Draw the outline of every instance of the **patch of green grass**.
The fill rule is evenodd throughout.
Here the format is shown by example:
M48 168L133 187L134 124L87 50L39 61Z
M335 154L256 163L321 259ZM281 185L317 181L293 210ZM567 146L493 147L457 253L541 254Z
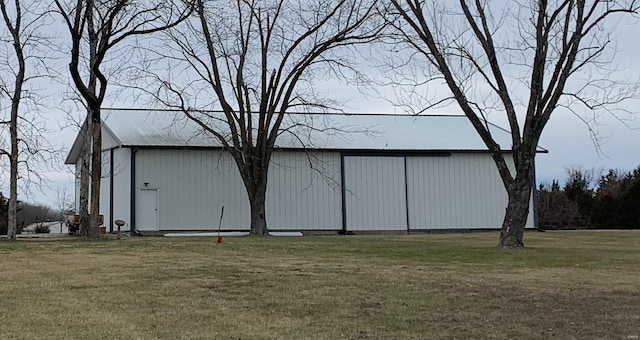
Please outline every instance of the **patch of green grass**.
M217 245L214 238L150 238L105 239L95 242L72 238L56 241L0 241L0 339L63 338L68 339L306 339L541 338L624 338L640 334L640 232L563 232L529 233L525 234L526 250L503 250L496 247L498 233L391 236L317 236L297 238L257 237L225 238L223 244Z

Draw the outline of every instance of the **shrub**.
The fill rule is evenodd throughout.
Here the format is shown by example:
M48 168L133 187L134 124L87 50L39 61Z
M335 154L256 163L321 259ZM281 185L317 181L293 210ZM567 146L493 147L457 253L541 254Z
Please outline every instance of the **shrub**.
M36 234L43 233L50 233L50 231L49 227L42 224L40 224L36 226L35 231Z

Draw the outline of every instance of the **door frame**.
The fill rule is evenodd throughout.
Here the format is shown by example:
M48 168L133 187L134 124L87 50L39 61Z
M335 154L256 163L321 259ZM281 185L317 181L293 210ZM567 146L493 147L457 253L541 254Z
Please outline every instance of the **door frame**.
M142 192L145 191L154 191L155 193L155 215L156 225L154 229L148 229L146 230L155 231L159 231L159 189L155 188L139 188L139 193L138 208L140 212L141 213L137 214L139 220L137 224L139 226L137 227L142 226L142 216L143 216L141 208L142 202Z

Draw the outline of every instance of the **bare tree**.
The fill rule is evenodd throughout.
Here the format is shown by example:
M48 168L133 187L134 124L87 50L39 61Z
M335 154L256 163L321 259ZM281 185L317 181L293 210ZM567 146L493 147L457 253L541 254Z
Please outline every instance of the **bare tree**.
M425 71L420 84L447 85L452 99L462 110L486 145L495 163L508 195L508 200L499 243L500 247L523 247L523 233L529 211L535 155L540 137L553 112L562 108L576 114L580 110L618 114L626 109L622 102L638 96L638 85L612 78L611 61L616 49L612 46L612 20L618 20L623 15L636 14L640 6L637 0L615 1L583 0L529 0L494 3L480 0L472 1L446 2L419 0L392 0L387 19L407 52L401 54L406 60L422 60ZM512 170L501 148L492 135L488 122L490 113L503 114L510 128L513 159Z
M67 188L61 187L57 187L55 190L56 196L55 205L55 209L60 213L60 219L63 220L63 216L72 212L74 208L74 200L72 195L68 192Z
M25 2L0 0L0 9L2 13L2 42L12 47L3 49L1 55L0 96L6 96L10 101L8 119L3 119L0 124L9 128L9 148L0 147L0 154L9 157L9 183L8 222L7 239L14 240L16 236L17 224L17 213L18 181L20 176L28 178L33 169L29 168L26 157L20 157L21 154L37 155L42 151L39 147L42 141L29 138L41 131L40 127L27 117L26 111L37 106L36 94L31 89L26 87L26 83L40 76L40 72L45 66L44 56L40 54L43 46L47 44L40 31L46 14L40 1ZM21 163L27 166L21 170ZM24 103L26 99L32 103Z
M107 93L108 79L104 72L105 64L109 63L108 58L115 58L122 54L127 55L125 42L127 38L133 38L158 32L175 26L185 19L191 12L191 7L188 2L177 1L113 0L100 1L90 0L79 0L69 3L59 0L55 0L56 7L63 18L71 37L71 47L69 69L73 83L83 99L88 111L83 133L90 134L90 138L85 138L81 183L81 223L87 212L87 200L90 200L89 218L84 218L85 223L89 221L89 226L83 226L88 238L99 238L99 229L100 183L102 163L101 107ZM90 172L88 162L90 158Z
M381 27L371 22L375 1L357 0L312 0L278 1L239 0L228 2L197 0L195 9L196 15L181 28L169 31L166 48L154 53L160 56L155 65L162 70L152 70L151 62L141 71L161 86L152 95L164 105L179 109L206 132L218 140L234 159L244 184L250 205L251 233L263 235L267 232L265 212L265 199L269 166L276 139L291 125L282 126L287 112L309 110L324 111L332 108L335 101L319 96L314 89L314 81L338 77L358 78L359 73L354 67L358 54L351 48L375 40ZM167 69L174 72L166 74Z
M55 206L57 218L60 222L60 228L59 230L62 234L62 227L66 220L66 216L70 214L74 214L74 208L75 204L73 196L69 193L67 189L63 187L57 187L55 190L56 195Z

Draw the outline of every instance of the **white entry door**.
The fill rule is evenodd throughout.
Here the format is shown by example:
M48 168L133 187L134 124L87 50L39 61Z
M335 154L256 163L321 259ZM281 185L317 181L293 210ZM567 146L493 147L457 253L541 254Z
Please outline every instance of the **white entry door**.
M138 230L158 230L158 204L157 189L141 189L140 192L139 215L139 223Z

